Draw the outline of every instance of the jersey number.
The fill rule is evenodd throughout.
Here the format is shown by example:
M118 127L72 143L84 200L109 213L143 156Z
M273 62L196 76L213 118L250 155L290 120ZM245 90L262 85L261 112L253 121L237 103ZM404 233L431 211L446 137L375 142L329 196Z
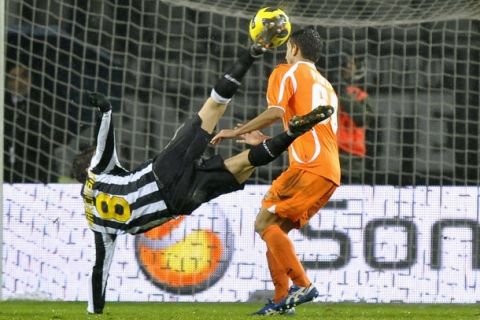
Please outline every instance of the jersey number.
M329 90L324 86L320 84L321 79L318 73L312 71L311 75L315 79L315 83L312 86L312 110L317 107L323 105L332 105L336 109L338 104L336 96L333 90ZM314 140L315 148L314 153L310 159L306 161L301 160L296 151L292 145L292 155L295 160L300 163L308 163L312 162L317 159L320 154L321 148L320 140L315 130L310 130ZM327 120L335 134L337 130L337 125L336 114L335 113Z
M111 196L107 194L103 193L99 193L96 197L96 201L95 205L98 213L104 220L115 220L120 222L124 222L128 221L131 216L131 211L129 203L125 199L121 197L115 196Z
M312 110L317 107L321 105L329 105L333 106L336 110L338 105L337 98L332 88L331 91L317 81L317 82L313 84L312 91ZM337 129L337 118L335 114L330 117L328 121L330 122L333 132L336 133Z

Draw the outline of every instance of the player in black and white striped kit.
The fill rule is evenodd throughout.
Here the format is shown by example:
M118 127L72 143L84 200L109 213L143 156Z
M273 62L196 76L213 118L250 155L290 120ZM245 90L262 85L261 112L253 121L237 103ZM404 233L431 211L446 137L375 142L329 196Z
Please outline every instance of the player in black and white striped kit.
M83 183L82 193L87 221L94 234L95 244L95 262L89 281L89 295L87 311L91 313L102 313L105 305L105 296L108 274L112 262L116 238L120 234L135 234L144 232L162 224L180 215L189 215L203 203L223 194L243 189L244 183L253 172L255 167L269 163L279 156L297 137L311 129L314 125L330 116L333 111L327 106L319 107L307 115L292 119L288 130L272 138L267 137L256 131L244 136L244 142L252 145L252 148L225 160L217 155L205 160L201 156L212 138L212 133L226 106L238 88L243 77L256 58L261 56L267 49L268 38L282 31L281 26L273 24L262 36L234 65L217 83L206 101L198 113L181 125L168 145L153 158L131 171L124 169L119 162L115 146L115 137L110 103L103 95L95 93L90 94L90 103L101 111L102 116L95 146L78 155L73 162L73 172L77 180Z

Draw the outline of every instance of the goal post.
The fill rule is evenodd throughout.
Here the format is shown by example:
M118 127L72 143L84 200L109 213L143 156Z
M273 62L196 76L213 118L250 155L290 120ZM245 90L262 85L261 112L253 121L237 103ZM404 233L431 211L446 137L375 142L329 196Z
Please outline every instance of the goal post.
M4 73L5 65L5 21L6 12L5 11L5 4L3 1L0 5L0 150L4 149L4 107L5 71ZM2 250L0 254L0 283L3 283L3 212L3 204L1 209L0 207L0 216L2 217L0 220L0 249ZM0 181L4 182L3 181L4 161L3 157L0 157ZM3 183L0 183L0 203L4 204L3 203L4 198L3 191ZM2 288L0 288L0 302L2 299Z
M47 0L7 1L6 65L7 69L5 136L6 182L70 182L71 161L76 152L93 143L94 114L85 98L86 92L97 90L108 95L114 103L120 157L127 168L131 168L157 153L168 141L177 126L200 107L218 77L248 43L248 21L259 7L273 4L268 1L125 1L95 1L83 2ZM364 1L353 2L345 0L327 1L281 1L296 28L311 25L320 32L326 44L318 67L331 81L342 99L346 88L352 84L367 92L370 110L367 116L361 108L352 108L350 118L364 118L364 132L366 154L359 161L348 154L342 159L344 184L437 185L474 185L478 183L478 108L479 2L466 0ZM222 129L247 120L266 109L265 92L268 75L276 64L283 61L285 48L280 48L260 59L248 73L242 87L219 124ZM285 167L288 160L282 157L269 166L258 169L250 183L270 183ZM356 79L343 81L344 68L351 58L358 62ZM228 156L242 149L229 141L218 148L219 153ZM11 85L26 82L15 92ZM23 73L18 70L11 72L14 67L28 69ZM278 132L276 127L267 133Z

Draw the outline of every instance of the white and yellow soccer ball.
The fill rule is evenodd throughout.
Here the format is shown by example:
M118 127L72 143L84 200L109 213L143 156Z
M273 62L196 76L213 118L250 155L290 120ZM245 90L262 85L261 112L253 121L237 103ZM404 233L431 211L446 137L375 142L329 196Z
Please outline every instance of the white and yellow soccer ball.
M278 21L284 24L284 29L280 34L273 37L269 46L270 48L274 48L279 46L283 44L287 41L289 36L291 32L291 24L287 15L283 10L275 7L266 7L259 10L251 20L249 28L249 33L252 40L255 41L259 35L266 27L271 21Z

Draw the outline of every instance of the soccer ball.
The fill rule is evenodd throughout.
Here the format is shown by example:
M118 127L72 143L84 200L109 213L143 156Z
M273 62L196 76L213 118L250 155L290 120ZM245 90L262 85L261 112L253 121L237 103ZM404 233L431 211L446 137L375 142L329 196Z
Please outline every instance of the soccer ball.
M272 7L267 7L259 10L251 20L249 28L249 32L251 39L255 41L258 36L264 29L266 24L272 21L279 20L285 24L285 28L280 34L273 37L269 47L274 48L279 46L286 42L290 34L291 30L291 25L288 17L284 11L278 8Z

